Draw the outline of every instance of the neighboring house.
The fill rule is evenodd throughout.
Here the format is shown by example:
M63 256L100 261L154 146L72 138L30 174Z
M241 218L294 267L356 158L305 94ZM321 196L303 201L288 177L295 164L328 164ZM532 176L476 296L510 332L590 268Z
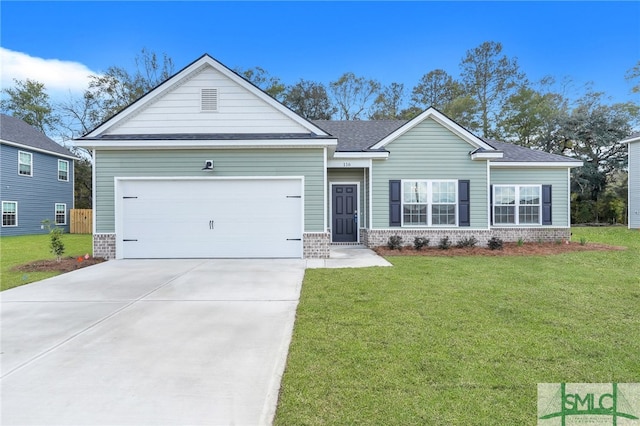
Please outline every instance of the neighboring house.
M6 236L47 233L41 221L48 219L53 227L55 224L69 233L69 210L74 207L74 157L71 152L46 136L34 127L15 117L0 114L0 194L2 213L2 223L0 229L0 235Z
M635 133L621 142L628 145L628 227L631 228L640 229L640 133Z
M247 257L328 258L330 244L363 244L369 247L386 244L390 235L401 235L409 245L415 236L427 236L434 245L445 235L454 242L472 235L484 244L492 235L507 240L554 240L570 238L570 168L583 164L579 161L508 144L482 140L432 108L410 121L307 121L208 55L204 55L118 114L78 140L77 144L94 151L94 255L112 258Z

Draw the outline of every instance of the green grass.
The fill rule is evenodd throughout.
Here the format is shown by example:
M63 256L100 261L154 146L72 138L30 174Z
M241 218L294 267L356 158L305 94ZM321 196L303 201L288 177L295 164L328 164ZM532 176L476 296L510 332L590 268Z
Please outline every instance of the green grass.
M497 425L536 424L537 382L640 382L640 232L619 228L573 228L573 238L629 247L624 251L570 253L553 256L527 257L389 257L395 267L306 271L287 367L283 379L275 425L391 424L404 425Z
M10 270L15 266L46 259L55 259L49 248L50 239L48 234L37 235L0 237L0 289L4 290L57 275L58 271L44 272L15 272ZM92 236L88 234L63 234L62 239L65 246L65 256L79 256L87 253L92 254Z

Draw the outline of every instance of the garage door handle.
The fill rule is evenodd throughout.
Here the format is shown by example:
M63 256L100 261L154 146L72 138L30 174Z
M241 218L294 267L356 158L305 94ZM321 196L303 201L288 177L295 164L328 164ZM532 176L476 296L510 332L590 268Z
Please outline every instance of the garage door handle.
M215 228L215 221L211 220L209 222L209 229L212 230Z
M287 241L301 241L301 238L287 238Z
M136 242L139 240L135 239L123 239L123 242Z

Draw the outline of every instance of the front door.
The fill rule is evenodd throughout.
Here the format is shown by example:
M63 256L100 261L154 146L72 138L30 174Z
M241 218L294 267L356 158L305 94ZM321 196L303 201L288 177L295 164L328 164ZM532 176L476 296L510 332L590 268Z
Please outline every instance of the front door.
M332 242L357 242L358 238L358 233L357 190L357 185L353 184L343 184L339 185L333 185L332 196Z

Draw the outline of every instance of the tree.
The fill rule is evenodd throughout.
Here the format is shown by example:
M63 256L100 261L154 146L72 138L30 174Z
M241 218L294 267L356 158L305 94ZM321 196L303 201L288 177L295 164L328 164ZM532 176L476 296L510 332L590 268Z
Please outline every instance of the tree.
M338 115L340 120L356 120L360 119L363 113L371 107L371 103L380 89L380 83L374 80L368 80L363 77L357 77L351 72L347 72L341 76L337 81L330 82L329 86L337 109Z
M493 124L500 111L503 101L511 94L517 83L521 83L524 79L524 75L520 73L516 59L511 59L502 54L502 44L495 42L485 42L473 49L468 50L460 65L462 81L465 92L477 102L481 129L483 138L493 136Z
M239 68L235 69L235 72L242 76L275 99L282 101L286 87L278 77L271 76L266 70L260 67L256 67L243 70Z
M458 97L463 94L462 86L457 82L445 71L441 69L436 69L422 76L418 84L413 88L411 100L415 104L424 108L433 107L442 111Z
M548 151L554 151L546 146L547 136L556 119L561 116L566 109L566 100L560 95L553 93L542 93L527 86L523 85L503 103L501 114L496 126L496 132L503 139L526 147L537 148Z
M301 80L293 86L288 87L283 96L283 103L295 112L305 118L311 120L330 120L336 109L331 103L326 88L323 84L305 80Z
M633 85L631 89L633 93L640 93L640 61L638 61L634 67L628 70L625 75L625 79Z
M14 79L14 87L1 90L8 97L0 101L0 109L6 113L22 120L38 129L43 133L50 135L56 132L56 128L60 121L58 116L55 114L44 84L36 81L28 79L24 81Z
M373 104L373 109L369 118L374 120L391 119L398 119L402 118L403 112L401 108L404 103L405 93L404 84L394 82L387 86L381 89Z

